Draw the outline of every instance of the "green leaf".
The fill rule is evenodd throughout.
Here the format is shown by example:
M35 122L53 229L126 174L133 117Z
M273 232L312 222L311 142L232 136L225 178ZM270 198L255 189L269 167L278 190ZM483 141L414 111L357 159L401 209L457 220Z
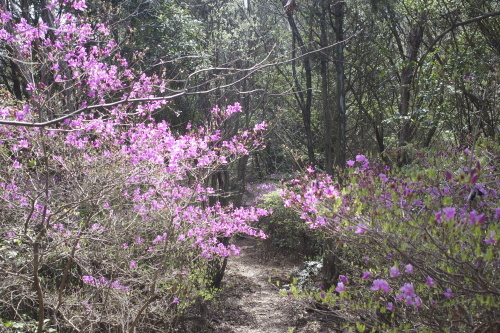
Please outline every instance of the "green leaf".
M366 327L365 325L360 323L356 323L356 327L358 331L362 333L363 332L365 331Z
M446 207L452 206L453 202L451 197L446 197L444 198L443 199L443 206Z
M484 256L484 259L487 260L492 260L494 257L491 245L486 252Z

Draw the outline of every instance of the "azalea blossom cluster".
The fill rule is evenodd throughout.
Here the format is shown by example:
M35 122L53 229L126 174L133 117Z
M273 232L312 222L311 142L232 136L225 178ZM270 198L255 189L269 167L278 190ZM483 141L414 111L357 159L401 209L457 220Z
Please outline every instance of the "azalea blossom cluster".
M0 280L28 279L38 286L37 303L62 314L53 325L61 330L75 326L84 327L103 320L98 312L112 313L123 322L120 327L133 327L150 303L156 302L154 308L168 308L171 304L186 305L208 286L211 277L210 262L239 254L239 249L223 240L236 234L265 237L264 233L252 227L251 223L268 214L266 210L253 207L224 206L216 201L222 189L209 187L211 176L243 156L263 146L266 123L261 123L228 136L224 133L224 122L230 117L237 117L242 108L237 102L223 109L216 107L212 110L213 120L202 126L189 125L177 132L166 121L155 121L153 114L169 104L164 94L168 82L159 76L137 72L121 54L106 25L78 14L86 9L85 0L62 0L47 4L47 22L40 20L35 26L0 7L0 42L8 45L8 55L24 71L27 100L17 101L9 93L0 107L0 149L4 152L0 156L0 236L0 245L14 249L12 259L18 263L35 263L27 266L19 265L19 271L11 271L17 265L8 260L0 260ZM16 297L10 304L19 304L30 298L16 289L21 283L5 285ZM39 279L45 272L54 272L55 276ZM39 318L49 309L41 308ZM119 308L126 308L128 313L119 313Z
M43 116L46 122L76 111L82 112L113 101L106 111L120 118L130 114L124 110L132 105L124 101L142 100L140 104L134 106L134 113L141 115L148 115L166 103L165 99L155 97L165 91L166 81L156 75L148 76L143 73L136 73L124 57L120 55L117 43L110 36L109 28L103 23L93 24L88 19L78 16L74 12L62 10L69 5L80 12L86 7L84 0L67 0L50 4L45 9L49 22L39 21L37 25L30 25L23 17L16 22L11 13L0 7L0 41L8 44L9 56L21 69L26 80L26 90L32 99L20 109L0 107L0 118L8 119L13 114L16 121L23 122L33 122ZM65 96L59 99L53 97L58 95ZM38 77L35 73L43 73L42 77ZM37 117L29 119L35 113Z
M82 281L87 284L97 287L107 288L111 288L119 290L128 291L130 290L130 288L120 285L120 281L116 280L112 282L107 280L103 277L97 279L91 276L82 276Z
M430 323L451 308L456 300L467 306L467 310L482 318L483 310L494 307L493 295L498 292L500 255L497 247L500 217L500 205L498 201L500 183L495 173L499 166L498 158L492 158L485 147L478 147L473 155L469 149L452 149L434 154L417 154L415 164L421 168L418 172L392 172L389 167L377 164L361 154L348 162L343 187L333 182L330 176L316 173L312 168L299 178L292 181L282 193L284 205L296 209L311 228L319 228L340 245L335 251L339 257L358 258L354 266L347 267L332 290L332 296L354 297L363 285L369 293L376 292L380 294L378 306L402 316L412 313L402 309L410 307L421 316L426 313Z

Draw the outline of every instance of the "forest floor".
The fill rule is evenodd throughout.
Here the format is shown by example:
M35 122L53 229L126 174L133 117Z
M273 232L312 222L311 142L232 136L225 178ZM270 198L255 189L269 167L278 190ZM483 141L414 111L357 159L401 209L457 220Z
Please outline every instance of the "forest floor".
M239 256L231 257L227 266L224 287L217 300L212 303L208 311L209 331L215 333L315 333L340 332L332 328L338 325L331 318L309 308L306 303L294 300L285 295L280 294L280 286L289 282L289 275L292 270L300 267L301 261L281 256L276 252L271 254L258 250L257 241L252 239L242 239L235 242L242 250Z

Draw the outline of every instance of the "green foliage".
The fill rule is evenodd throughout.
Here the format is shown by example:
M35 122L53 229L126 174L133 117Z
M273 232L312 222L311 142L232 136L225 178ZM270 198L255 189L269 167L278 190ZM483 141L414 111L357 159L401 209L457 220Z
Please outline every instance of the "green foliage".
M22 322L20 321L9 321L11 320L4 321L0 317L0 331L7 333L27 333L36 332L39 324L35 321L30 320L26 318L27 320ZM55 333L59 332L55 329L46 327L44 326L51 324L49 319L44 319L44 325L43 333Z
M415 152L413 165L391 172L359 155L357 159L361 166L349 169L345 178L347 186L337 192L325 179L306 176L295 185L303 190L285 194L285 199L294 201L294 206L306 211L311 223L327 222L322 228L325 234L343 244L336 254L342 264L341 278L338 284L325 291L319 289L305 294L298 289L290 291L323 304L344 317L350 328L389 332L412 331L426 332L444 331L469 332L475 329L490 331L497 330L500 305L498 296L500 252L498 246L500 209L498 177L496 173L500 166L499 145L491 141L477 143L474 150L445 147L440 149ZM387 290L375 287L380 282L387 283ZM293 193L312 193L297 199ZM337 206L340 197L343 205Z
M284 207L280 194L280 189L263 195L259 205L261 208L272 210L274 213L266 217L262 218L258 225L269 237L263 241L266 246L279 249L289 253L296 253L306 257L312 257L316 256L320 253L322 238L321 233L316 230L313 230L307 227L296 211L288 207Z

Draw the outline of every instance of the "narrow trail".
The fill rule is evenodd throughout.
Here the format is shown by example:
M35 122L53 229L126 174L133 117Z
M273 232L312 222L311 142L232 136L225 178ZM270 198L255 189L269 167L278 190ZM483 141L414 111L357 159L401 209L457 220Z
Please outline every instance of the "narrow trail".
M225 279L226 285L221 295L220 304L217 308L211 310L212 323L216 326L215 333L291 333L336 332L324 326L330 326L314 313L310 313L299 303L279 293L278 280L280 286L284 283L288 283L287 276L295 266L283 260L277 260L276 257L264 259L256 253L256 240L244 239L235 242L242 250L239 256L231 258L228 264Z

